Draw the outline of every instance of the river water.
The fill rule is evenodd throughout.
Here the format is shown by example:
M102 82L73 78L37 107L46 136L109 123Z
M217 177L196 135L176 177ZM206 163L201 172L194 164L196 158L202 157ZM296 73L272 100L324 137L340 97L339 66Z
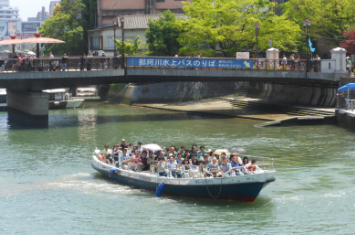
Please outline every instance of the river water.
M171 112L117 105L106 105L98 103L86 103L84 109L50 111L49 127L45 129L26 129L8 125L7 112L0 113L0 234L195 234L289 234L293 233L308 234L354 234L355 204L355 134L333 126L279 127L261 129L252 127L259 122L250 120L203 117ZM112 145L120 142L123 137L129 142L141 141L145 143L157 141L160 146L202 144L211 149L239 146L245 148L249 154L275 158L275 165L277 172L277 180L264 188L257 199L252 203L206 199L197 199L171 196L156 198L153 193L120 185L103 177L91 168L91 155L96 146L102 148L105 143Z

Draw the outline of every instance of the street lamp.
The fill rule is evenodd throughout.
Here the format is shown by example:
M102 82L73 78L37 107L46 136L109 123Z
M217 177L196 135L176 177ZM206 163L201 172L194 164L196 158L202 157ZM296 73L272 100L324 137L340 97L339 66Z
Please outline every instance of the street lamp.
M122 66L123 70L125 67L125 60L124 56L125 58L124 45L124 24L125 20L124 16L121 16L120 19L121 24L122 38Z
M113 42L114 48L114 56L116 56L116 48L115 44L116 34L117 20L116 18L113 18L112 22L114 33L114 38Z
M256 47L256 57L259 58L259 54L258 43L258 38L260 29L260 25L257 21L254 25L256 36L256 42L257 40Z
M309 45L308 47L309 36L311 25L311 21L307 19L303 22L303 27L305 28L306 36L306 44L307 48L306 55L306 80L307 78L307 72L309 72Z

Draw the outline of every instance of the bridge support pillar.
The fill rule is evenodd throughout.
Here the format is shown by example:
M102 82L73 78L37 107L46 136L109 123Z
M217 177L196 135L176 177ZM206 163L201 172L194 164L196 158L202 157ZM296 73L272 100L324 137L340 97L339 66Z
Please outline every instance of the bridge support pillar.
M7 89L7 97L8 113L10 122L13 121L17 123L22 125L33 126L48 126L49 101L49 95L46 93L34 91L17 91Z

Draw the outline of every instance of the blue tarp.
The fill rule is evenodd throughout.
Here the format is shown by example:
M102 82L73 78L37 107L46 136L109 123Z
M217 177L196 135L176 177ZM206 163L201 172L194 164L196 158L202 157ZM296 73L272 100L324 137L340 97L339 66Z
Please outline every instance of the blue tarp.
M346 91L351 90L349 91L355 90L355 83L350 83L346 85L339 88L338 87L338 91Z

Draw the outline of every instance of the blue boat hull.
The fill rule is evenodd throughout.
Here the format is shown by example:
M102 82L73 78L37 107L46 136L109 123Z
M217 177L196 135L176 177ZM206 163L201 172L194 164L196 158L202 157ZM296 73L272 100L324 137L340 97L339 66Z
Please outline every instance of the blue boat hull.
M222 187L218 185L208 185L208 188L205 184L201 185L165 185L162 195L179 195L191 197L202 197L209 198L228 199L242 201L253 202L256 198L260 192L262 188L272 181L264 183L251 183L237 184L223 185ZM157 187L157 183L149 182L144 181L110 173L102 170L98 169L92 165L93 168L101 173L107 177L116 181L122 184L129 185L135 187L153 191L155 192Z

